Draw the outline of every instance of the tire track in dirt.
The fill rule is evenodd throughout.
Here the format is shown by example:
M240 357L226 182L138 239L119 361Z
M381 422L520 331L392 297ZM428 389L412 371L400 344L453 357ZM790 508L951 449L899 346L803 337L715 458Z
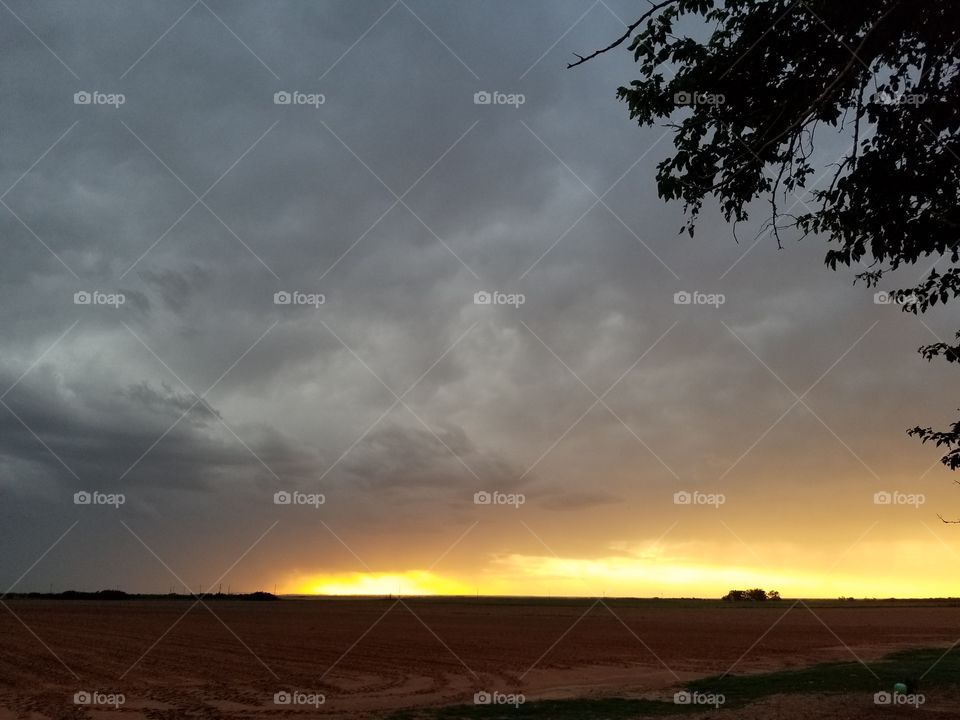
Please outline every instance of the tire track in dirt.
M685 679L723 672L736 663L737 673L852 659L847 645L867 661L901 647L938 645L955 641L960 608L945 606L816 607L817 617L798 606L767 632L788 606L755 607L677 606L609 601L612 612L587 600L566 602L405 599L411 613L387 600L317 600L264 603L210 602L210 607L229 629L199 605L172 626L189 607L188 601L51 601L10 598L11 608L81 677L77 681L10 613L0 614L0 709L0 718L96 718L108 711L72 704L75 691L124 692L128 702L118 710L127 718L180 719L346 717L378 716L393 710L469 702L477 690L526 693L528 699L610 694L635 696L666 690L676 681L670 670ZM327 701L316 709L273 704L274 693L285 690L324 694ZM141 655L162 636L162 640L141 660ZM257 656L278 675L277 679L257 660Z

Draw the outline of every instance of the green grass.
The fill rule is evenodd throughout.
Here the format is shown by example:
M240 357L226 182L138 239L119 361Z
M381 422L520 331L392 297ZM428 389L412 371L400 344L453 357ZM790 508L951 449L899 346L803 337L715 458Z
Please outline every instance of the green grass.
M744 675L713 676L688 683L680 686L692 692L723 694L726 700L723 709L741 707L764 697L777 694L832 693L854 693L868 696L880 690L891 690L896 681L911 684L911 691L929 694L939 688L957 687L960 683L960 648L944 655L944 649L923 649L897 652L869 665L872 673L858 662L823 663L802 669ZM511 720L521 718L550 718L560 720L626 720L630 718L682 715L707 710L703 705L676 705L671 701L618 698L583 698L579 699L528 702L516 708L512 706L463 705L393 714L391 720Z
M597 698L528 702L516 708L509 706L462 705L422 711L400 712L389 716L390 720L512 720L518 718L548 718L552 720L623 720L649 716L681 715L689 713L688 707L656 700L609 698ZM699 707L700 712L705 708Z
M743 675L715 676L688 683L686 688L703 692L723 693L727 699L727 705L742 705L772 694L807 693L858 693L871 694L880 690L891 690L895 682L905 682L918 692L960 685L960 648L945 654L943 649L922 649L897 652L877 661L868 664L872 673L858 662L824 663L805 668L768 673Z

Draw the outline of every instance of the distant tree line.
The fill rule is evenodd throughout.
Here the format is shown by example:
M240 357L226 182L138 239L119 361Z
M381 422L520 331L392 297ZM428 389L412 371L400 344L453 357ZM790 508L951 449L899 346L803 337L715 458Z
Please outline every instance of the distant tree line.
M207 600L271 601L281 599L271 592L258 591L251 593L226 594L221 592L196 595L189 593L180 594L172 592L167 594L133 594L115 589L107 589L93 592L69 590L57 593L42 593L38 592L22 593L10 593L5 597L15 597L37 599L76 600L110 600L181 599L186 600L196 598Z
M778 601L782 598L777 590L766 591L760 588L755 588L748 590L731 590L724 596L721 599L728 602L743 601L761 601L774 600Z

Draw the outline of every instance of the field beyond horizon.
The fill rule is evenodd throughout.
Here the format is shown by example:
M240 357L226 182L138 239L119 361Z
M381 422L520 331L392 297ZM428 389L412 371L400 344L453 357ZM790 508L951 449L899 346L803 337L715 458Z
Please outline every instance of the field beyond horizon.
M783 601L752 604L689 600L482 598L319 598L271 602L155 600L73 601L8 597L0 621L0 718L100 717L117 709L134 718L245 718L271 716L380 717L643 717L679 713L689 717L769 717L772 702L776 717L876 717L878 711L895 715L915 708L875 706L873 693L891 688L899 670L894 659L913 649L902 679L926 693L921 713L955 705L960 695L943 673L956 674L955 654L936 662L958 640L960 601ZM674 704L676 692L724 695L720 708ZM493 705L475 704L475 698L496 698Z

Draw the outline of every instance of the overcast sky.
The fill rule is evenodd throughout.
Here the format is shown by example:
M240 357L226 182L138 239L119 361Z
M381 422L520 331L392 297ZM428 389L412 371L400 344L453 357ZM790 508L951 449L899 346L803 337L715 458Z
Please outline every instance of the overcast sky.
M950 317L937 311L919 320L852 284L854 270L828 271L823 240L757 236L768 208L760 203L736 235L708 202L695 238L678 235L683 209L658 199L653 176L671 146L665 128L638 128L614 94L637 73L624 47L570 71L565 62L612 40L636 14L636 3L624 0L457 3L432 1L35 3L5 0L0 25L0 218L4 256L0 294L0 582L16 591L113 587L150 592L222 582L236 590L374 590L400 583L402 591L689 595L763 583L797 595L959 593L940 569L957 561L957 534L935 516L960 514L960 497L934 448L921 446L903 431L914 423L944 425L954 413L950 368L924 362L915 349L955 330ZM275 504L278 491L323 494L323 506ZM875 505L879 491L924 495L920 505ZM75 504L77 492L124 495L119 506ZM522 506L474 503L483 491L523 495ZM722 294L723 304L676 304L677 292ZM720 504L675 504L681 491L723 495ZM838 136L820 144L825 164L846 148ZM783 204L801 212L810 197L788 195ZM514 304L476 304L483 290ZM277 292L316 301L278 305Z

